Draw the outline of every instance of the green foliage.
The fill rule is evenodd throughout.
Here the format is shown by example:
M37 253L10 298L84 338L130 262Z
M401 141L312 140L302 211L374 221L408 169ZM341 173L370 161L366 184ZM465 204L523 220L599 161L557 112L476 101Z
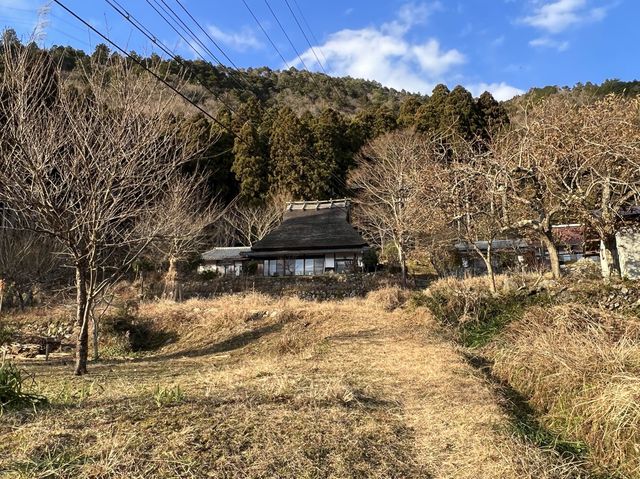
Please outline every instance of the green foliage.
M199 279L203 281L210 281L218 277L220 275L215 271L210 270L206 270L199 273Z
M136 317L136 306L128 302L119 306L115 314L104 318L102 322L101 330L102 352L104 357L119 357L128 356L132 354L155 350L164 345L177 339L176 333L155 329L150 322L142 320Z
M19 369L12 363L6 360L2 360L0 364L0 416L7 410L27 407L36 408L47 404L49 402L46 397L39 395L25 392L24 387L29 382L33 382L33 377L25 374L25 372Z
M153 398L155 403L158 408L174 405L184 402L185 398L184 392L182 390L179 385L171 387L162 387L158 384L153 391Z
M12 338L13 334L13 330L3 322L0 322L0 346L1 346L10 342Z
M492 295L487 291L468 291L462 292L444 288L438 288L427 294L419 294L414 296L412 300L414 305L426 306L438 321L448 326L453 327L460 342L468 347L475 348L481 347L487 344L492 340L511 322L521 319L528 307L552 302L550 296L542 293L533 295L515 291Z
M378 251L372 248L367 250L363 253L362 260L365 270L369 272L376 270L379 260L378 255Z
M240 194L244 200L250 203L258 203L262 201L266 195L269 189L268 172L269 174L269 161L266 149L265 140L260 137L257 128L250 119L243 125L234 141L233 152L235 156L232 169L239 183Z

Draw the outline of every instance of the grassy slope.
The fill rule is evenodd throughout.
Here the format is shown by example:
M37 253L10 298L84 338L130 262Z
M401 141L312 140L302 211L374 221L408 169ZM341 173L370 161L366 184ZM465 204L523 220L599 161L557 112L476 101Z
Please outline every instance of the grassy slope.
M258 295L178 304L155 303L142 306L140 315L152 321L157 328L172 329L179 340L144 358L93 364L89 377L72 378L70 364L29 361L23 365L37 375L39 389L53 400L52 407L35 413L28 411L7 413L0 422L0 477L221 477L242 478L293 477L299 478L346 477L522 478L575 477L548 456L508 434L510 421L488 383L465 361L455 345L442 338L426 310L387 311L384 294L364 300L319 303L271 299Z

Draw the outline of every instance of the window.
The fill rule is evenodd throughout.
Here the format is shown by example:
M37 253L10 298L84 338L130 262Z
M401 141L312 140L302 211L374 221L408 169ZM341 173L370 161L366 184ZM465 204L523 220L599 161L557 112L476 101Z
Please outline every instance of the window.
M304 274L307 275L313 275L314 273L314 262L313 258L306 258L304 261Z
M352 272L355 268L355 263L353 255L336 255L335 262L335 271L339 273Z
M268 260L269 264L269 276L275 276L277 273L277 261L275 260Z
M295 259L295 275L303 275L304 273L304 260L302 259Z
M276 275L279 276L283 276L284 274L284 259L276 259L278 260L274 260L276 264Z
M264 260L263 263L263 272L264 276L269 276L269 262L268 260Z
M286 259L285 260L285 265L284 274L287 276L291 276L295 274L295 259L293 258L288 258Z
M324 273L324 258L315 258L314 261L314 274L316 275L320 275Z

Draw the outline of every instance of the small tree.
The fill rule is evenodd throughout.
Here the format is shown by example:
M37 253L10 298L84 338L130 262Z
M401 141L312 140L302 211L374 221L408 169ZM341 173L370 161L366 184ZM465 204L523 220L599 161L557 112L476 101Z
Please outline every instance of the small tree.
M192 255L200 252L206 241L205 231L214 224L222 215L222 209L214 202L206 199L204 188L207 179L194 176L178 176L168 187L166 197L147 213L145 223L145 235L156 233L156 238L152 244L152 248L159 253L163 261L169 265L165 275L163 297L173 301L180 300L182 291L179 264Z
M286 203L288 196L283 194L271 194L263 205L254 205L243 203L235 203L229 207L223 218L232 231L235 238L239 243L245 246L251 246L256 242L263 238L277 226L281 222Z
M476 152L471 145L463 141L456 141L457 147L453 156L454 160L447 167L439 183L442 189L440 193L447 200L443 202L447 217L455 227L459 241L482 258L487 270L491 292L496 293L495 271L493 265L494 241L503 232L504 222L504 212L501 192L503 187L500 171L491 160L489 155ZM486 241L486 249L481 247Z
M130 65L118 58L110 58L106 65L93 64L81 77L82 91L52 63L46 52L6 45L0 62L4 67L0 89L0 200L28 219L31 229L55 239L75 270L77 335L75 374L87 373L89 319L96 299L126 272L140 255L158 235L160 225L150 231L139 227L140 220L153 205L161 204L167 190L173 183L178 167L192 156L192 150L176 140L176 127L171 115L174 97L143 73L132 71Z

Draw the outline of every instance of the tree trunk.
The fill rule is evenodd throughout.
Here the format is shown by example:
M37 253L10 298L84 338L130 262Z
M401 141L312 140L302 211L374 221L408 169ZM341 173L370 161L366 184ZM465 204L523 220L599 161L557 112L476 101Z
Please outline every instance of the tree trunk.
M600 254L601 266L603 278L606 280L616 277L620 277L621 274L620 269L619 258L617 250L615 235L607 235L602 238L601 236Z
M540 232L539 238L542 243L547 251L549 257L552 274L554 279L560 279L562 274L560 266L560 262L557 248L553 240L552 236L550 232Z
M491 247L492 240L490 240L487 249L486 258L484 254L480 254L484 261L487 268L487 273L489 277L489 285L491 293L496 293L497 291L495 278L495 274L492 263L492 245Z
M76 315L77 324L79 327L76 344L76 354L75 375L82 375L87 373L88 347L88 327L89 319L87 286L88 274L88 268L84 261L79 261L76 265L76 290L77 294L76 307L77 308Z
M169 259L169 264L167 272L165 276L165 283L163 297L172 301L177 301L180 297L180 287L178 273L177 262L178 262L176 257L172 256Z
M398 259L400 264L401 272L401 285L403 289L407 287L407 279L406 260L404 250L400 245L396 245L398 253Z
M93 337L93 360L98 362L99 358L99 322L97 317L92 313Z

